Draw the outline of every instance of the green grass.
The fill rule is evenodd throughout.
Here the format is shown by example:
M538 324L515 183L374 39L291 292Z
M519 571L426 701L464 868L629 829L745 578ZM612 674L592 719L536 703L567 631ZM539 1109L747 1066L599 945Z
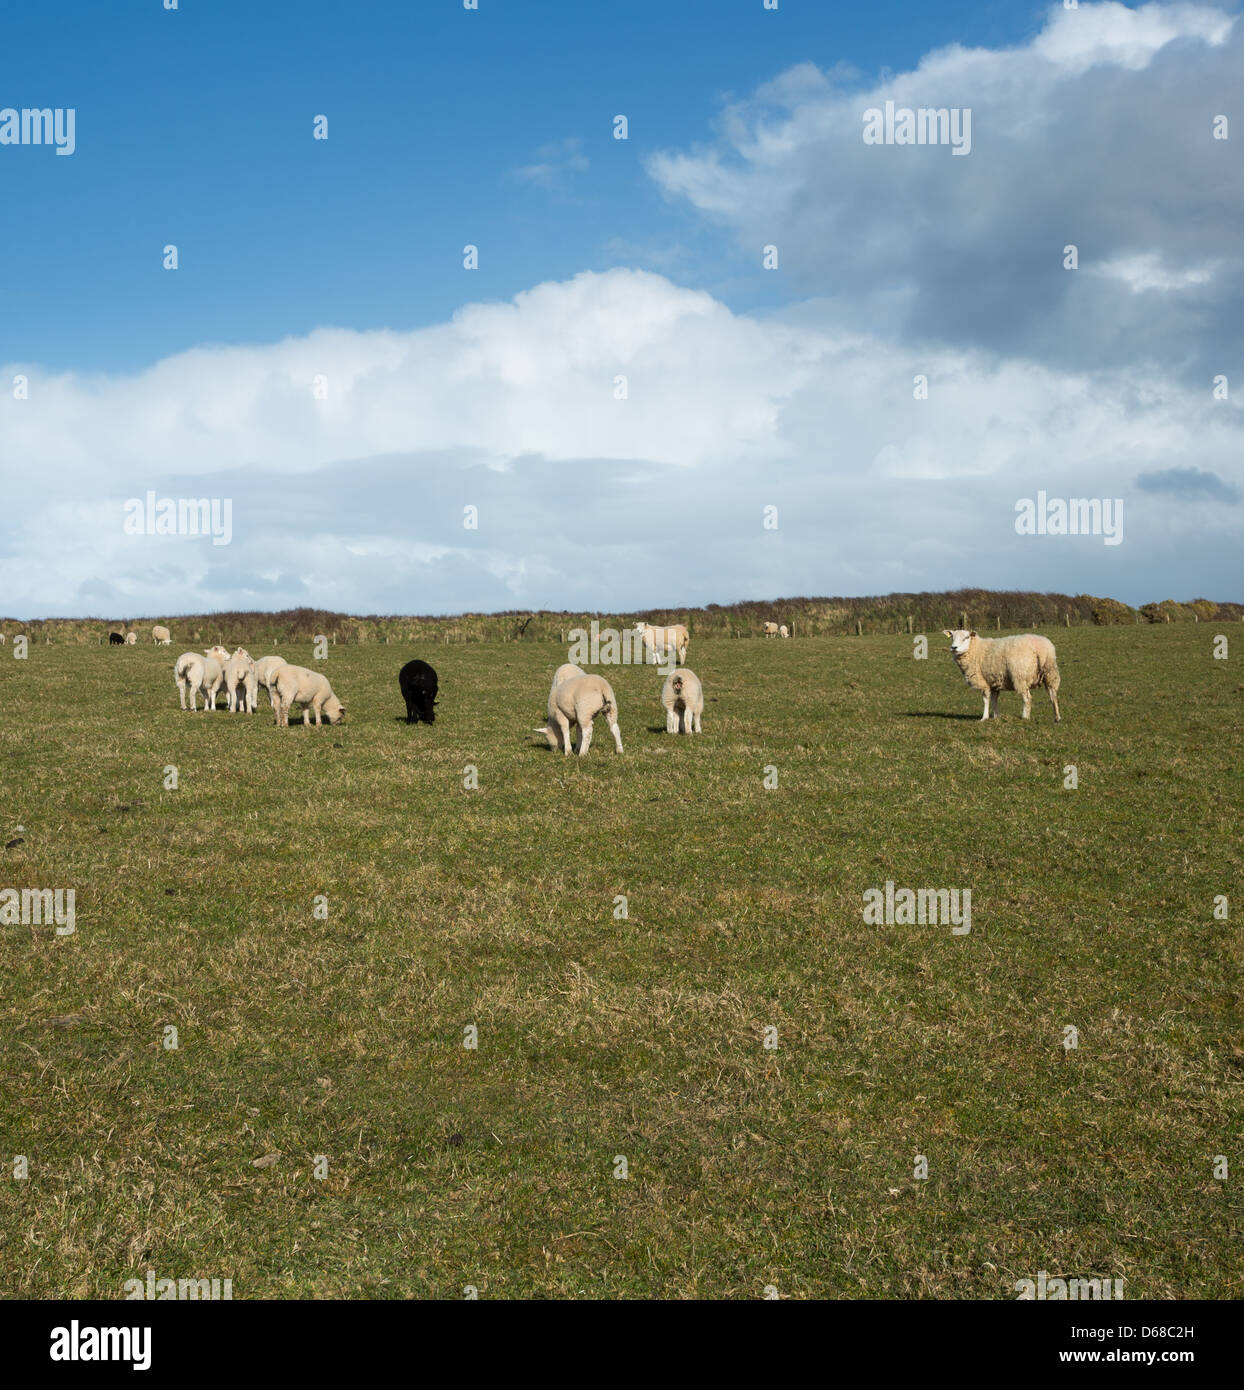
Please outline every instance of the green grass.
M342 727L276 730L264 699L256 717L182 713L172 680L173 649L32 646L26 662L0 652L0 844L0 887L74 887L78 930L0 926L0 1264L7 1296L120 1296L127 1277L231 1277L235 1297L481 1296L744 1297L1010 1297L1020 1277L1124 1277L1128 1297L1241 1297L1242 1142L1240 648L1212 660L1212 625L1059 631L1063 724L1039 691L1026 726L1011 694L988 726L936 635L923 662L907 637L691 643L708 698L699 739L665 736L653 668L612 668L627 753L618 758L603 726L583 763L549 752L532 732L564 649L538 643L334 647L324 667L351 713ZM863 924L863 891L885 883L972 888L972 931ZM406 727L395 673L414 654L439 668L442 696L436 726ZM1233 920L1214 921L1215 895L1229 895ZM1231 1160L1230 1181L1213 1180L1216 1154ZM281 653L312 665L309 646Z

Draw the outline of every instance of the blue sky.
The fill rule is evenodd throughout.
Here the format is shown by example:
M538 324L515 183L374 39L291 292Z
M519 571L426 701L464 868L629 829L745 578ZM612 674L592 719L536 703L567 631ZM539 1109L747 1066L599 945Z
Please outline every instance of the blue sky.
M7 272L0 281L0 459L12 504L0 529L0 606L25 616L320 604L375 612L584 605L603 611L803 594L979 586L1105 592L1127 599L1240 595L1240 408L1209 393L1218 372L1241 389L1241 25L1217 6L840 5L746 0L590 5L574 0L384 3L48 5L18 0L6 9L0 107L74 107L77 147L68 159L39 146L0 146ZM863 108L887 99L973 110L972 153L870 147L859 136ZM233 499L234 540L125 536L118 521L125 499L147 493ZM1016 536L1013 508L1036 493L1125 499L1125 538ZM1237 121L1228 142L1209 139L1216 113ZM668 514L638 530L629 519L660 501ZM1063 269L1065 242L1081 246L1081 269ZM462 269L465 243L479 245L480 269ZM178 245L179 269L161 267L164 244ZM616 113L628 116L629 140L611 138ZM777 272L760 266L768 243L781 251ZM917 373L930 378L929 400L912 399ZM759 527L767 505L783 517L776 532ZM464 506L480 507L479 529L463 530ZM316 115L327 115L329 139L311 139ZM6 399L20 375L30 398Z

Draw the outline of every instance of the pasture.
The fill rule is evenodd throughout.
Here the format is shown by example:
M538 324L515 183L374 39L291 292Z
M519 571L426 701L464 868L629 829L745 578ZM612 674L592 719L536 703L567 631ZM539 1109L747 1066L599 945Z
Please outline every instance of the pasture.
M626 752L619 758L602 726L585 761L552 754L534 732L564 648L548 643L336 646L317 664L308 645L280 648L286 659L325 670L350 713L339 727L276 729L264 693L256 716L180 711L169 648L32 645L26 661L0 650L0 887L74 888L77 927L0 926L0 1261L7 1296L121 1297L126 1278L232 1278L233 1297L521 1297L866 1297L1010 1298L1023 1277L1123 1277L1128 1297L1241 1297L1243 1054L1240 929L1244 627L1202 624L1048 631L1059 649L1064 723L1055 725L1043 690L1026 725L1012 693L988 726L936 633L922 662L907 636L692 642L688 660L706 687L702 736L667 736L655 668L611 667ZM885 884L972 889L971 929L864 923L863 893ZM396 672L413 655L429 659L441 677L437 723L406 727ZM1231 637L1230 660L1211 658L1215 632ZM1231 920L1214 920L1215 896L1229 896Z

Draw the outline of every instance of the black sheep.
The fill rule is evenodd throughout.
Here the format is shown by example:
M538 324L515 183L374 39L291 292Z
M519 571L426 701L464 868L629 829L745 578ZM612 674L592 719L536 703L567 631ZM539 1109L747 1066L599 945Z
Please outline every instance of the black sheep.
M109 645L124 645L125 639L122 634L115 632L111 632L109 636Z
M407 709L407 723L416 723L422 720L431 724L435 718L434 706L438 688L436 671L424 661L416 659L407 663L399 672L399 684Z

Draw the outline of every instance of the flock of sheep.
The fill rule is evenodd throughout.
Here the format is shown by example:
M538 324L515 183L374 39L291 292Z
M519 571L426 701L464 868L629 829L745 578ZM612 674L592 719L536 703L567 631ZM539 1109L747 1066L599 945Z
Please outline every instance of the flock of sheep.
M259 686L266 688L278 727L288 727L292 704L303 706L303 724L339 723L347 712L323 673L289 663L274 654L255 660L240 646L231 655L225 647L215 646L202 652L186 651L176 661L174 671L182 709L197 711L197 696L202 693L205 710L213 710L222 686L231 712L255 713ZM1060 679L1054 646L1047 638L1033 634L1000 638L983 638L970 629L943 630L951 643L950 651L968 686L984 696L983 720L997 717L997 696L1007 689L1021 694L1024 720L1030 718L1032 689L1044 686L1050 694L1055 722L1060 722L1058 699ZM590 748L595 717L603 716L619 754L623 752L616 697L609 681L568 662L557 669L548 697L545 723L536 728L551 748L570 754L574 729L578 729L577 755L584 756ZM642 623L636 625L646 652L656 661L675 654L680 664L667 676L661 694L668 733L700 733L704 702L703 686L696 673L683 665L690 640L685 625L659 628ZM436 672L425 662L413 659L399 672L399 686L406 704L408 722L434 722L438 686ZM153 641L166 645L171 641L167 628L153 627ZM786 627L765 623L765 636L789 636Z

